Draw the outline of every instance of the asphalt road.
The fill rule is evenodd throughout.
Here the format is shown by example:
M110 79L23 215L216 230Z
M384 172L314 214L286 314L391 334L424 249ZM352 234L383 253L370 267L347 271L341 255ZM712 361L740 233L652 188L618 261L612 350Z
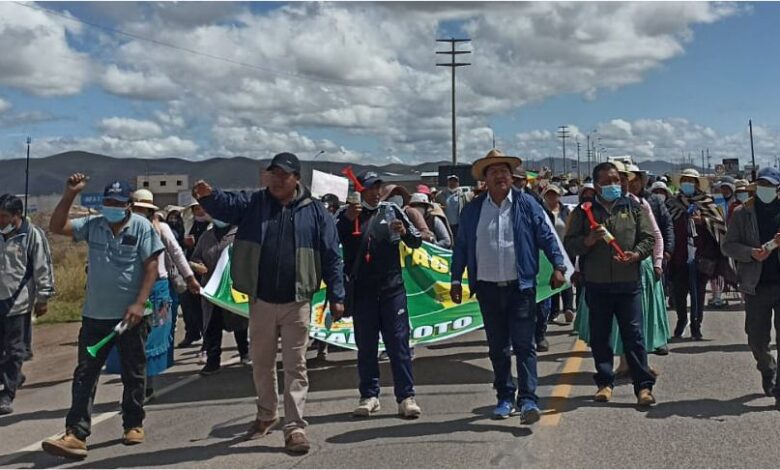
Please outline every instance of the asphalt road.
M651 356L651 362L661 373L655 392L659 403L648 411L637 410L630 383L619 385L610 404L593 403L592 360L588 350L569 335L570 327L553 325L550 332L551 351L540 355L539 365L541 406L547 411L540 422L530 426L521 425L517 417L497 422L488 418L495 400L483 331L474 332L451 343L418 349L414 363L418 397L424 416L412 422L397 418L387 362L382 367L383 383L382 412L366 420L349 416L357 401L355 352L333 352L324 364L313 359L317 351L310 350L309 374L311 385L307 409L312 450L307 456L289 456L284 450L281 430L257 441L242 442L240 436L254 416L254 396L250 370L237 364L232 346L223 355L224 361L234 362L215 377L199 377L193 349L179 352L179 363L158 380L158 397L147 406L147 442L131 448L120 445L121 419L118 415L121 386L117 376L104 376L98 390L87 460L72 463L40 452L40 440L62 431L70 399L70 373L73 368L75 329L72 325L51 358L40 352L28 367L29 385L19 391L14 414L0 418L0 466L30 468L63 466L79 468L146 467L224 468L361 467L365 468L496 467L611 467L634 468L661 467L777 467L780 463L780 412L773 410L774 400L761 394L760 377L745 341L742 311L714 311L706 313L704 331L706 341L673 343L668 357Z

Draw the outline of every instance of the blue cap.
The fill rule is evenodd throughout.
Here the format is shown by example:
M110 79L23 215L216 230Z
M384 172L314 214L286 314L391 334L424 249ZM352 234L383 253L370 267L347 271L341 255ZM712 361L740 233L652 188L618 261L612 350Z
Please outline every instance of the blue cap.
M383 181L378 174L372 171L367 171L359 176L358 179L365 188L369 188L373 186L378 183L382 183Z
M760 169L757 175L757 180L764 180L776 186L780 186L780 170L772 167L765 167Z
M110 183L104 188L103 199L110 199L122 202L128 202L131 198L133 190L128 182L117 180Z

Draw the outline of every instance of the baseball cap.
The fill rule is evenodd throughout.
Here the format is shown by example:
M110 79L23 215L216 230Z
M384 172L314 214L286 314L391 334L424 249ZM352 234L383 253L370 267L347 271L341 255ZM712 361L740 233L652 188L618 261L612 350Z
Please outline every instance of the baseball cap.
M298 158L295 154L287 152L276 154L267 168L269 171L276 167L277 167L288 173L294 173L300 176L301 169L300 162Z
M447 177L447 180L454 180L452 179L459 181L459 177L457 175L453 174L452 174Z
M431 194L431 189L426 185L422 184L418 184L416 189L418 194L419 193L429 195Z
M359 176L358 179L362 186L369 188L373 186L378 183L382 183L383 181L376 172L370 171L366 171Z
M772 167L765 167L760 169L757 175L757 180L764 180L776 186L780 186L780 170L776 169Z
M132 188L128 182L119 180L117 180L110 183L104 188L103 199L110 199L122 202L128 202L131 198L133 192Z

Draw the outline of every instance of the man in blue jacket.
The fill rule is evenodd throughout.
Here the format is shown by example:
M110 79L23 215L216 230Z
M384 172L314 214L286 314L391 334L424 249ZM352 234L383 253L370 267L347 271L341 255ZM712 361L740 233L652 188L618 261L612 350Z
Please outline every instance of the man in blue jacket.
M537 366L534 340L536 319L536 280L539 269L539 251L543 250L554 267L551 282L553 289L564 285L566 269L563 255L547 222L542 207L527 194L512 188L512 173L521 163L519 158L504 155L494 148L486 156L473 164L472 173L475 179L485 181L487 191L468 204L462 212L451 267L451 298L456 304L462 301L461 279L467 267L470 292L477 295L485 327L498 402L493 414L497 418L508 418L515 410L515 403L519 404L522 423L530 424L539 420L541 414L537 404ZM511 352L516 355L519 387L519 395L511 374Z
M307 188L300 183L300 162L293 153L280 153L274 157L266 172L267 187L253 193L235 193L219 191L203 181L196 182L193 192L203 209L215 220L238 226L231 259L231 272L234 288L250 297L250 314L249 323L254 382L258 396L257 403L258 412L246 435L247 440L266 436L278 422L277 406L276 358L278 339L281 335L282 357L285 378L284 397L285 417L284 434L286 450L296 453L308 452L310 445L305 433L304 409L308 388L305 352L307 348L312 297L319 289L323 277L327 285L331 311L335 317L343 314L344 302L343 266L338 236L333 218L320 202L313 199Z

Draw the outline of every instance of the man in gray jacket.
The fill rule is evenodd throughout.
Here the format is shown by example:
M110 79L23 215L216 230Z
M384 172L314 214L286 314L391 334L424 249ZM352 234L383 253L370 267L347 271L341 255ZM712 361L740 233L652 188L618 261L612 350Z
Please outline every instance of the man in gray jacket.
M775 407L780 411L780 389L777 364L770 348L773 313L776 334L780 335L780 252L763 248L762 244L772 241L780 245L780 201L777 196L777 191L780 184L780 170L768 167L759 171L756 182L756 197L750 199L734 212L722 243L722 252L736 261L739 290L745 294L745 330L747 334L749 346L753 354L762 377L762 386L766 396L775 396Z
M38 316L46 314L48 300L53 294L53 271L49 247L44 232L23 217L24 207L20 198L9 194L0 196L0 265L0 358L0 379L5 388L0 394L0 415L13 413L12 404L18 387L22 379L21 369L26 351L25 336L25 316L32 311Z

